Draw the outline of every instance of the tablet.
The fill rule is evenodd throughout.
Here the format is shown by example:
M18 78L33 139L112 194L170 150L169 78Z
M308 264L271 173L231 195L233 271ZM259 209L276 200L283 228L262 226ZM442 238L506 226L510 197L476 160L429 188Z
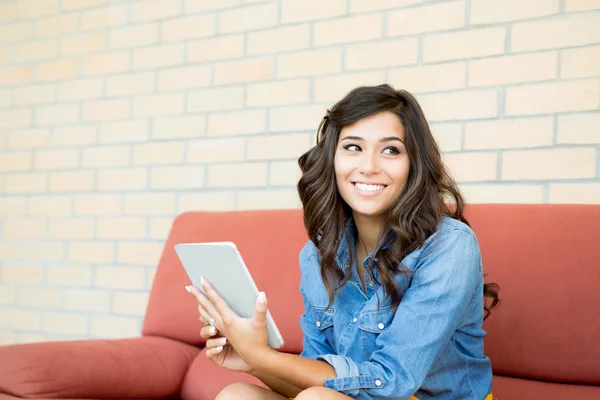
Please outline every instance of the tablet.
M201 285L201 276L209 281L217 292L237 315L244 318L251 318L254 313L256 301L259 291L238 250L233 242L215 242L211 243L184 243L173 246L192 284L199 289L202 293L206 294ZM267 311L267 329L269 346L276 349L283 346L284 341L269 311Z

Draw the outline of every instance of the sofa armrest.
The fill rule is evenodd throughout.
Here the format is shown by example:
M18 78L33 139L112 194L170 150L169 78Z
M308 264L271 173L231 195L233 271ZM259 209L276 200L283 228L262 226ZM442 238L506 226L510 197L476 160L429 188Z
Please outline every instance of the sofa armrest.
M54 398L97 398L112 399L145 398L149 399L158 398L177 397L187 370L193 360L199 352L198 348L178 341L159 337L144 337L129 339L68 341L41 343L19 344L0 347L0 392L18 397L33 398L49 397Z

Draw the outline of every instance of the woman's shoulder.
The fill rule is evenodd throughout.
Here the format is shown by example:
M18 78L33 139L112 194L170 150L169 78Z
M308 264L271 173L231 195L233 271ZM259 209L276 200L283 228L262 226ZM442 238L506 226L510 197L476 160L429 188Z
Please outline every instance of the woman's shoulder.
M438 224L435 232L426 239L422 246L417 252L419 253L424 252L429 253L429 250L433 250L436 248L445 249L447 244L457 249L461 248L464 250L471 248L475 249L479 247L475 233L469 225L461 221L448 216L443 216Z

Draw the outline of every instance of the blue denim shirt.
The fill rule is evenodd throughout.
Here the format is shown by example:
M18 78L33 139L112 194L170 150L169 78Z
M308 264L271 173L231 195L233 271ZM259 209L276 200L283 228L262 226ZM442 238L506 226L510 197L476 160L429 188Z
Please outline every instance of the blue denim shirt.
M352 274L351 279L338 291L331 307L327 309L328 295L320 274L319 256L315 246L310 240L300 252L301 282L300 289L303 296L305 311L300 321L304 336L302 356L328 362L336 370L336 378L325 380L325 386L358 399L410 399L413 395L420 399L466 399L482 400L491 392L492 372L489 358L484 355L484 331L482 327L484 312L483 277L479 245L473 232L465 223L443 216L436 232L419 248L404 258L403 264L415 272L410 276L399 275L396 279L405 292L396 311L392 311L390 297L384 299L383 288L377 283L368 284L365 294L355 266L348 266L350 251L342 241L338 254L338 261L346 273ZM366 270L371 254L364 263ZM350 228L347 232L355 243Z

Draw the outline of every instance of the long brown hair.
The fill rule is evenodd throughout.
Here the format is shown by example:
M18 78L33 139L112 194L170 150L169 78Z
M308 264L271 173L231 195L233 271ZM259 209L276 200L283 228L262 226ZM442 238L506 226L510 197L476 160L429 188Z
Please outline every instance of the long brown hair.
M321 275L328 292L331 306L336 290L345 284L351 276L338 267L336 260L338 249L343 239L349 249L354 247L346 233L346 224L351 216L351 209L341 197L337 189L334 166L334 156L342 128L376 113L390 111L398 116L405 130L405 141L410 163L410 170L406 186L398 201L388 212L387 225L375 249L377 262L371 266L376 269L386 296L390 296L393 308L399 305L402 293L394 278L398 274L411 274L401 263L408 254L422 246L426 239L434 234L443 215L468 223L464 216L464 200L454 180L443 164L440 151L417 100L408 91L392 89L388 84L376 86L366 86L355 88L329 110L319 125L316 145L300 157L298 161L302 174L297 187L304 210L304 222L309 238L317 247L321 260ZM492 299L491 305L484 304L486 318L499 301L497 283L484 284L484 295ZM391 238L389 246L382 248L384 238ZM351 266L355 256L351 253Z

